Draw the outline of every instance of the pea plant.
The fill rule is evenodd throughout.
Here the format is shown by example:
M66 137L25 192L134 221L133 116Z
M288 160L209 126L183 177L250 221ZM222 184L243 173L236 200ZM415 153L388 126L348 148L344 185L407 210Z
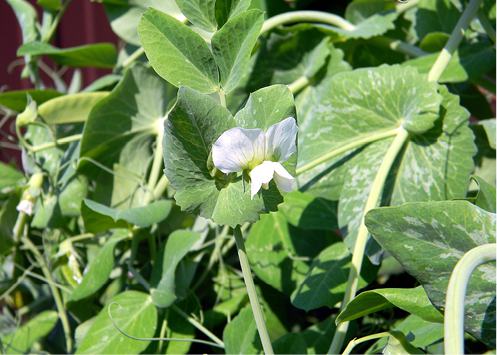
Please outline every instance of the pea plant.
M484 353L495 349L495 208L495 2L484 0L352 0L345 6L323 1L208 0L102 0L111 28L121 40L119 50L107 42L60 49L51 43L70 0L38 0L43 16L26 0L7 0L18 18L24 40L17 53L23 64L22 77L31 80L34 89L0 92L3 133L2 149L19 149L23 161L0 164L0 321L0 346L4 353L147 353L170 354L201 353L255 354L368 353ZM83 88L81 67L107 68L113 71Z

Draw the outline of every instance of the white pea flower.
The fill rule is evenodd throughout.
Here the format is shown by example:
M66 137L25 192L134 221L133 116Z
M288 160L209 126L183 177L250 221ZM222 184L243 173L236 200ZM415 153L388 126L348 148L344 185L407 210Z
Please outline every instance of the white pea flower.
M22 212L30 216L33 214L34 205L32 201L26 199L22 199L16 207L16 209L18 212Z
M260 129L245 129L237 127L227 130L217 139L212 148L212 156L215 167L226 174L248 170L251 181L251 197L253 198L262 187L267 189L272 178L281 191L290 192L295 188L295 179L281 164L289 159L296 151L296 137L298 128L293 117L288 117L282 121L269 127L265 132Z

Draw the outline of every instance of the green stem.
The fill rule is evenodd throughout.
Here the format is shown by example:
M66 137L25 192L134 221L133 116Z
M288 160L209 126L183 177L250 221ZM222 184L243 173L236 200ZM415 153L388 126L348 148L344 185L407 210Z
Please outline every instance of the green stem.
M481 11L479 11L478 14L478 19L483 28L488 36L493 42L495 45L496 41L496 32L491 23L485 14Z
M379 37L374 37L369 40L369 43L382 47L386 47L398 52L405 54L411 57L419 57L429 54L418 47L417 47L408 43L383 36L377 36Z
M162 147L163 131L162 126L157 131L155 148L153 160L151 170L149 176L146 192L146 196L144 202L145 205L154 199L154 190L158 182L161 171L163 157L162 152Z
M61 8L58 12L51 25L49 29L42 38L42 41L46 43L50 42L53 37L62 18L62 17L67 9L72 0L67 0L65 1L64 1Z
M165 175L162 175L154 189L153 194L153 196L154 200L155 200L161 197L169 185L169 181Z
M338 27L345 30L351 31L355 29L354 25L341 17L337 15L318 11L292 11L272 17L265 21L261 30L261 34L265 33L277 27L282 25L300 22L316 22L323 23Z
M221 347L224 348L224 342L220 339L214 334L206 328L199 322L195 319L187 314L178 307L174 305L173 304L172 309L191 324L209 338Z
M254 317L263 348L265 355L275 354L274 353L268 332L266 326L261 306L257 294L254 282L253 280L250 266L246 252L243 236L239 225L237 225L234 230L234 235L239 257L241 268Z
M144 49L143 47L139 47L138 49L134 51L131 55L122 62L122 68L124 69L128 67L140 57L145 53Z
M404 145L408 137L408 133L404 128L400 127L395 138L388 149L375 177L362 214L362 220L357 235L352 255L352 260L345 293L341 306L342 310L355 297L358 287L358 283L367 242L369 234L364 222L365 216L369 211L377 206L380 202L386 180L393 164L398 154ZM328 353L335 354L341 350L345 336L350 322L343 322L338 325Z
M471 21L476 15L482 0L471 0L461 16L450 36L448 41L436 60L428 75L428 80L435 82L439 80L444 70L445 70L463 38L463 36Z
M226 98L224 90L221 88L220 87L218 92L220 104L224 107L228 107L226 105Z
M56 147L60 145L62 145L81 140L82 136L82 134L76 134L70 136L64 137L56 140L56 141L43 144L37 146L33 146L30 148L31 152L37 152L48 149Z
M300 77L293 82L288 85L289 90L291 91L293 95L295 95L303 89L308 86L310 82L308 78L304 75Z
M24 246L33 254L36 260L39 264L42 271L46 279L54 299L58 314L60 320L63 328L65 339L66 345L66 349L67 353L71 353L72 349L72 340L71 331L68 318L62 299L61 295L59 291L56 286L49 269L43 257L35 246L28 237L24 237L23 242Z
M464 301L467 287L472 273L477 266L487 262L496 260L496 248L497 244L486 244L474 248L467 252L458 262L452 272L449 282L446 295L444 322L444 346L446 354L464 354Z
M314 160L296 169L296 174L298 175L308 171L321 164L340 155L349 151L360 147L366 144L397 135L399 130L399 128L389 130L376 132L362 137L355 137L349 141L345 142L338 147L334 149Z
M349 355L354 347L359 344L372 340L390 336L390 332L382 332L380 333L374 334L366 336L359 338L355 338L350 341L348 345L343 352L342 355Z

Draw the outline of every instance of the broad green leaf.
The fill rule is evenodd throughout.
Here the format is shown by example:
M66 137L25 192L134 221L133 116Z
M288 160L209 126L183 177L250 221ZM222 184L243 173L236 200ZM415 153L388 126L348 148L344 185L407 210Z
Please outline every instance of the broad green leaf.
M412 21L412 33L420 40L430 33L435 32L451 33L461 15L461 13L452 0L421 0L414 11L406 14L408 19Z
M397 331L390 331L389 334L390 334L387 338L387 342L385 346L382 351L383 354L424 354L424 352L411 345L408 340L406 335L404 333Z
M393 325L392 330L398 331L408 335L410 344L419 348L424 348L442 339L443 339L443 324L429 322L414 315L409 315L407 318ZM379 340L366 351L367 354L378 353L387 345L387 339L384 338Z
M331 239L316 231L309 234L288 224L286 219L281 211L262 216L259 222L253 225L247 237L246 247L251 266L257 277L274 288L290 296L294 291L304 280L309 270L308 262L327 246L331 243Z
M20 185L25 179L23 174L12 166L4 163L0 162L0 194L4 191Z
M250 56L259 35L264 19L263 13L257 10L250 10L241 13L227 21L221 29L214 34L211 41L212 49L217 66L219 67L220 81L223 90L227 93L231 92L238 84L248 68Z
M137 341L127 337L120 332L116 327L117 326L124 332L135 337L153 337L156 331L157 317L157 311L150 296L144 293L136 291L125 291L112 298L109 304L104 307L97 316L81 342L76 352L78 354L120 354L124 353L129 354L137 354L146 349L150 341Z
M109 229L129 227L134 226L144 228L160 222L166 218L171 210L173 203L169 200L164 200L152 202L142 207L138 207L121 210L114 209L91 200L85 199L82 206L82 215L85 225L87 231L95 233L105 231Z
M345 18L353 23L359 23L363 21L376 14L386 13L390 12L395 11L395 3L375 0L352 0L347 6L345 13Z
M402 264L404 268L422 284L432 303L440 309L444 307L447 284L454 266L465 253L477 246L488 243L495 243L495 214L487 212L465 201L447 201L443 202L409 203L399 207L380 208L370 211L366 217L366 225L376 240ZM478 267L471 277L465 297L465 329L474 336L491 346L495 346L495 264L488 263Z
M472 180L475 181L478 187L475 199L475 204L479 207L490 212L496 213L496 187L488 183L480 177L476 176L472 176Z
M443 316L431 303L426 294L422 286L410 289L400 288L391 288L377 289L363 292L350 301L337 317L337 322L341 322L353 320L378 311L394 307L397 307L428 321L435 322L443 322Z
M254 317L250 307L246 307L224 328L223 339L225 346L225 352L228 354L258 354L262 353L262 348L256 326Z
M134 45L140 45L139 37L137 32L137 28L141 17L148 7L152 7L168 14L174 17L180 21L184 21L185 17L181 12L178 7L175 0L123 0L111 1L103 0L106 12L109 19L112 30L121 38L127 42Z
M387 130L401 124L413 133L397 159L396 178L387 180L388 191L392 194L391 204L399 204L410 201L441 200L453 198L465 198L469 176L473 168L472 156L475 152L472 133L467 126L468 112L459 105L457 97L448 93L447 88L439 87L441 95L437 93L437 87L430 84L412 68L382 66L374 69L360 69L350 73L340 73L333 76L327 86L329 94L320 96L321 100L306 103L307 113L300 127L299 144L300 148L298 170L309 170L298 177L302 190L330 198L340 197L338 217L340 227L347 227L346 243L351 247L355 239L355 234L361 223L361 214L375 176L392 139L381 135ZM325 160L322 156L330 155L345 144L352 144L362 138L376 142L363 147L359 144L348 153ZM378 250L372 243L367 251L370 256L375 255ZM375 89L365 89L374 82ZM426 101L421 108L416 101ZM438 106L443 97L442 107ZM377 98L372 92L378 93Z
M51 89L41 90L31 89L26 90L10 91L0 93L0 105L4 106L14 111L18 112L22 112L25 108L27 104L27 100L28 94L39 106L46 101L48 101L63 94Z
M205 93L210 93L217 90L219 75L213 55L202 37L187 26L174 18L150 7L143 15L138 27L141 43L152 66L159 75L175 86L186 86Z
M113 68L117 60L117 53L114 45L107 43L99 43L67 48L57 48L47 43L34 41L25 44L18 49L17 55L31 55L35 56L46 55L59 64L74 67L86 67L109 68Z
M441 51L444 47L449 39L449 35L445 33L441 32L433 32L426 35L420 43L419 47L423 50L430 53L437 52Z
M337 220L337 202L315 197L311 194L295 191L286 195L284 203L279 206L279 209L285 217L289 223L296 227L313 230L338 230Z
M485 132L487 136L489 144L491 148L496 149L496 120L494 119L485 119L487 120L482 120L477 123L482 126L483 126Z
M319 323L313 325L299 332L290 332L275 340L273 344L274 349L277 354L325 354L329 347L329 339L332 337L335 330L335 323L333 317L328 317L327 319Z
M37 0L37 3L43 7L45 9L51 11L59 11L62 6L62 0Z
M92 295L100 289L107 281L114 266L114 250L117 244L128 237L129 233L127 230L116 230L106 242L88 265L81 281L78 285L72 292L69 300L76 302Z
M351 255L347 247L344 243L339 242L332 245L323 250L313 261L307 274L292 295L292 304L297 307L306 311L319 308L325 306L332 308L342 299L346 289L351 259ZM376 272L376 268L368 263L363 267L363 271L359 283L359 289L368 284L364 279L371 281L375 276Z
M186 17L190 22L206 31L213 32L217 29L217 25L215 13L216 0L176 0L176 2L181 11Z
M218 27L222 27L229 19L248 9L251 4L251 0L215 0L215 15Z
M135 65L125 73L123 80L115 87L109 95L98 102L92 110L85 124L81 141L80 158L78 169L83 172L91 179L98 181L95 192L90 198L100 203L120 209L143 206L142 200L147 193L144 181L152 159L152 146L160 129L164 118L175 93L174 88L166 83L153 73L152 69L147 69L140 65ZM101 167L113 169L112 175Z
M178 297L176 291L175 274L178 264L191 249L194 244L200 239L199 233L183 230L178 230L169 235L167 240L161 260L157 264L158 270L161 270L160 277L157 284L153 285L150 292L153 301L155 305L162 308L169 307Z
M43 311L23 325L13 333L2 336L1 343L2 341L2 352L10 354L22 354L30 352L31 349L34 344L46 336L51 332L58 320L58 315L56 311Z
M276 209L282 198L275 185L271 183L269 190L264 190L261 195L251 199L249 188L245 185L240 177L236 178L234 174L226 175L219 172L212 176L213 165L210 156L212 145L223 132L235 126L250 128L259 125L265 127L277 122L278 114L271 114L266 121L252 121L249 126L243 125L241 120L237 125L228 110L218 104L214 99L187 88L180 88L176 104L170 113L165 124L164 147L165 174L175 191L174 197L177 203L182 209L212 219L215 223L233 226L258 220L260 214ZM266 107L275 99L270 88L264 88L266 95L258 96L261 101L258 107ZM282 114L288 112L287 105L280 108ZM279 121L287 116L280 115Z
M44 120L47 124L63 124L81 122L85 122L87 119L91 110L95 104L108 95L108 92L97 92L93 93L78 93L54 98L44 103L38 107L38 113Z

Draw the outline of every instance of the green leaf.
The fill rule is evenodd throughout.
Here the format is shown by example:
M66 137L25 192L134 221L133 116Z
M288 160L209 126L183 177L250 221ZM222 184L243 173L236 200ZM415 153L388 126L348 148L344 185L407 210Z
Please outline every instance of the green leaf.
M190 250L194 244L200 240L200 236L198 233L184 230L177 230L168 237L161 260L159 260L156 264L160 271L161 269L160 278L156 284L152 287L150 292L153 301L156 306L164 308L169 306L174 303L178 296L176 293L175 276L176 269L179 263Z
M214 167L209 157L212 145L223 132L235 126L235 121L227 109L221 106L214 99L187 88L180 88L176 104L170 113L165 124L165 128L163 149L165 165L165 174L175 191L174 197L177 203L182 209L211 219L218 224L234 226L241 224L258 220L259 214L274 210L282 198L275 185L271 183L269 190L264 190L261 195L251 199L249 189L245 187L241 178L234 178L234 174L226 175L219 173L215 176L211 176L211 171ZM275 98L271 95L261 95L261 107L268 107L268 103ZM271 114L264 123L259 123L264 127L275 121L277 114ZM257 124L253 121L250 126L243 126L240 121L238 126L249 128L253 127ZM287 111L287 107L281 107L281 112ZM273 92L266 88L268 93Z
M63 124L81 122L86 122L91 110L95 104L108 95L108 92L96 92L94 93L80 93L62 96L47 101L38 107L38 114L49 124Z
M215 0L215 15L218 27L222 27L229 19L248 9L251 3L251 0Z
M214 32L217 28L217 24L216 20L215 11L216 0L176 0L177 4L181 11L186 17L192 23L196 26L210 32Z
M306 311L319 308L325 306L332 308L342 299L346 289L350 267L351 255L347 247L344 243L339 242L332 245L323 250L313 261L307 274L292 295L292 304L297 307ZM371 281L376 275L376 268L369 264L364 266L358 287L361 288L367 285L366 280Z
M316 256L319 252L330 244L331 238L316 231L309 234L289 225L283 214L280 210L279 212L261 216L260 220L252 226L246 241L246 248L251 266L257 277L274 288L290 296L305 278L310 266L305 262Z
M37 14L36 10L28 1L22 0L7 0L7 2L12 8L16 16L22 32L23 43L27 43L36 40L38 35L37 24Z
M185 18L178 7L175 0L170 0L166 1L160 0L123 0L111 1L103 0L106 12L109 19L112 30L121 38L127 42L136 46L141 45L137 31L138 24L143 13L150 7L157 9L170 15L182 22Z
M2 351L11 354L22 354L30 352L31 349L34 344L46 336L51 332L58 320L58 315L56 311L43 311L30 320L13 333L2 336Z
M92 295L100 289L108 280L114 265L114 251L117 244L128 237L130 231L124 230L116 230L101 248L89 264L85 272L81 281L78 285L72 292L69 300L75 302L83 299Z
M401 332L397 331L389 331L390 334L387 339L387 343L382 351L383 354L424 354L424 352L416 348L409 343L405 334Z
M488 119L484 120L481 120L477 123L483 127L488 139L489 144L491 148L496 149L496 120L494 119Z
M151 148L161 127L164 118L175 93L175 89L156 76L151 69L147 69L140 65L134 65L130 70L126 71L124 78L112 91L109 95L98 102L91 111L85 124L81 141L80 158L78 165L78 170L84 173L91 179L98 181L95 193L91 197L94 201L119 209L143 206L143 198L149 193L146 189L145 178L152 160L152 152ZM103 166L113 170L112 175L100 167Z
M25 108L27 104L27 99L28 95L39 105L47 101L62 95L63 94L51 89L42 90L30 89L27 90L9 91L0 93L0 104L14 111L18 112L22 112Z
M24 180L24 175L12 166L11 165L0 162L0 193L4 192L4 191L20 185Z
M176 312L170 311L167 314L167 326L166 337L172 338L187 339L195 339L195 328L186 320ZM186 341L171 341L165 343L165 354L188 354L190 348L193 343Z
M366 217L366 224L370 232L380 244L398 260L406 270L422 284L433 304L440 309L444 307L446 290L449 278L455 265L466 252L479 245L495 242L495 214L487 212L465 201L448 201L444 202L411 203L398 207L391 207L372 210ZM485 264L478 267L471 277L465 297L465 330L490 346L495 346L495 268L495 264Z
M210 93L217 90L219 79L218 70L213 56L204 39L187 26L174 18L150 7L143 15L138 27L141 42L150 63L156 72L167 81L176 86L187 86L204 93Z
M144 228L160 222L166 218L171 210L173 203L169 200L164 200L152 202L142 207L138 207L121 210L114 209L91 200L85 199L82 206L82 215L86 230L90 232L96 233L115 228L122 228L134 226Z
M62 5L62 1L60 0L37 0L37 3L43 7L45 9L51 11L57 11L61 9Z
M496 213L496 187L486 182L485 180L478 176L472 176L472 180L476 183L478 187L474 203L479 207L490 212Z
M36 55L34 56L46 55L59 64L74 67L86 67L109 68L113 68L117 60L117 53L114 45L107 43L98 43L62 49L54 47L49 44L42 42L33 41L20 46L17 52L17 56L26 55Z
M461 13L452 0L421 0L413 12L407 13L407 17L412 21L412 31L417 39L422 39L427 35L433 32L441 32L450 34L454 28L461 15Z
M450 94L446 88L439 87L440 93L412 68L382 66L374 69L360 69L350 73L339 73L332 77L327 87L331 94L319 96L320 100L306 103L307 114L301 126L299 137L299 170L308 170L299 176L299 183L303 190L332 199L339 197L338 219L340 227L346 228L347 234L345 241L351 248L355 239L355 234L361 223L361 215L375 176L392 139L380 134L401 124L415 134L410 134L408 142L395 163L396 177L387 180L387 190L391 195L391 204L399 204L410 201L441 200L466 197L467 183L474 166L471 158L475 152L472 133L468 127L468 112L459 105L458 97ZM356 141L363 138L374 142L366 146L359 144L344 155L332 155L344 145L354 146ZM368 255L376 255L375 245L370 245ZM427 102L421 107L416 104L418 100ZM374 82L375 88L365 89ZM379 93L376 98L371 92ZM438 106L443 98L442 107ZM328 153L329 159L324 159Z
M329 340L333 335L335 331L335 323L333 317L328 317L327 319L311 326L304 330L297 333L292 332L284 335L273 342L274 351L278 354L325 354L329 347Z
M284 203L279 206L279 209L285 217L289 223L296 227L312 230L338 230L338 225L336 220L337 214L337 202L315 197L311 194L295 191L288 194L286 194Z
M223 341L225 345L225 352L228 354L258 354L262 353L262 347L261 345L252 311L250 307L246 307L224 328L223 337Z
M232 18L218 31L213 36L211 42L213 54L219 70L221 86L226 93L231 92L238 84L248 68L250 56L259 35L264 19L263 13L257 10L251 10L243 12Z
M361 293L351 301L346 306L337 317L337 323L356 319L375 312L393 307L397 307L430 322L443 322L443 316L431 303L426 294L422 286L410 289L400 288L391 288L377 289Z
M132 354L137 354L146 349L150 341L139 341L129 338L122 334L115 326L116 325L124 332L135 337L153 337L156 331L157 317L157 310L153 304L150 296L144 293L136 291L125 291L112 298L110 303L103 308L97 316L81 342L76 352L78 354L114 353L115 354L123 353Z

